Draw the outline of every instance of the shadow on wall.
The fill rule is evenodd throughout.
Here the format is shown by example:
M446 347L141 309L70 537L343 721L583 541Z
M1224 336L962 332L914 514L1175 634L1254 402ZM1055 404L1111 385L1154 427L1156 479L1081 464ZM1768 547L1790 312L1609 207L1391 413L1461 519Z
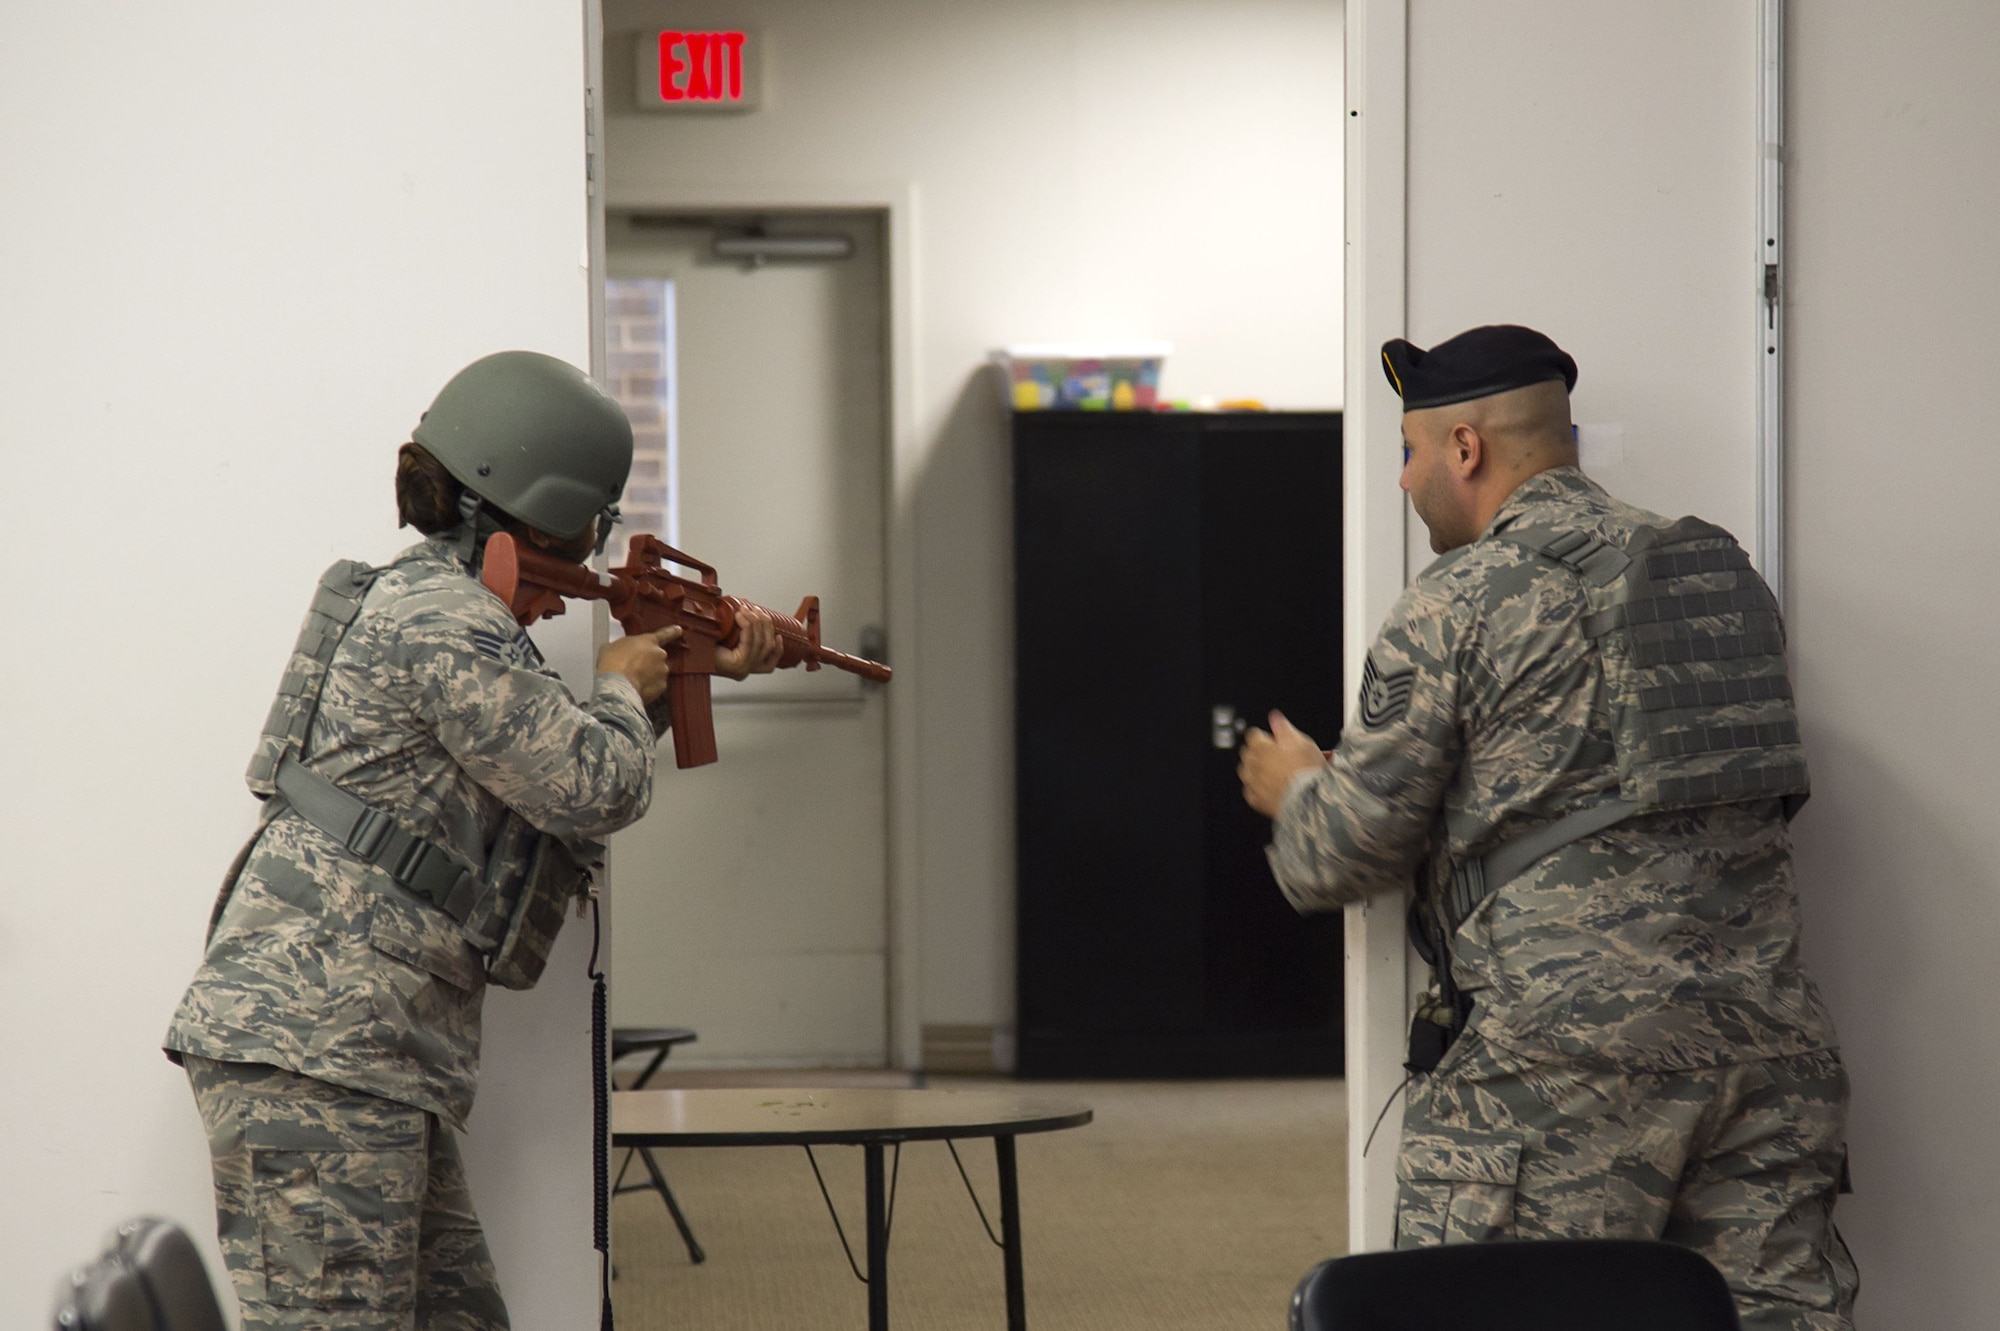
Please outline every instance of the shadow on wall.
M1011 649L1010 417L986 366L968 373L927 450L915 481L913 501L918 529L918 597L927 623L949 625L949 631L928 633L925 647L926 697L989 697L999 708L981 706L978 711L1005 721L1012 707L1004 692Z
M921 793L920 825L926 956L937 959L926 988L925 1020L1011 1023L1014 998L1013 905L1014 901L1010 425L990 368L981 365L966 374L947 413L926 442L912 492L916 538L915 591L921 628L919 718L924 770L939 775Z
M1869 1267L1900 1272L1905 1292L1927 1284L1932 1300L1964 1285L1950 1274L1984 1258L1990 1237L1939 1233L1920 1221L1941 1194L1962 1193L1991 1207L1990 1172L1964 1167L1991 1156L1990 1123L1926 1112L1922 1091L1943 1081L1980 1082L1951 1092L1954 1103L1992 1103L2000 1094L2000 1070L1980 1055L1969 1007L1987 981L1952 962L2000 935L2000 899L1991 891L1992 863L1971 853L1968 828L1949 823L1870 748L1837 728L1806 725L1815 792L1795 824L1795 857L1804 921L1806 965L1816 978L1837 970L1813 959L1840 957L1844 988L1827 992L1854 1087L1849 1133L1855 1194L1842 1200L1836 1216L1860 1263L1865 1299ZM1893 1025L1882 1014L1880 995L1916 990L1915 1005L1933 1015L1914 1029ZM1924 1320L1965 1327L1985 1323L1991 1308L1926 1306ZM1899 1310L1876 1304L1865 1311L1893 1325Z

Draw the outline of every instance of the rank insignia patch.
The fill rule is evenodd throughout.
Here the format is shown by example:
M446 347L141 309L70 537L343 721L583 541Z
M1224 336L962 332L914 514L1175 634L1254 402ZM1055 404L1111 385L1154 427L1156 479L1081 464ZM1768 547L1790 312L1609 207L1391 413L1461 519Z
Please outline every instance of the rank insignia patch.
M521 667L533 667L540 663L539 654L524 632L516 628L511 637L503 637L486 629L473 629L469 636L475 648L482 654L512 666Z
M1371 653L1366 660L1360 698L1360 717L1366 729L1377 730L1394 723L1407 711L1415 679L1415 669L1406 669L1383 675L1377 669Z

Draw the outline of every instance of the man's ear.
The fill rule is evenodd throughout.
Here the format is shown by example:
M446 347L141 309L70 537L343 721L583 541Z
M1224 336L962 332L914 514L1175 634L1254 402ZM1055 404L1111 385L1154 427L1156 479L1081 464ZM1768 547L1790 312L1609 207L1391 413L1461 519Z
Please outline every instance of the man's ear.
M1484 442L1474 426L1462 422L1451 431L1451 459L1457 472L1463 477L1469 477L1479 469L1484 459Z

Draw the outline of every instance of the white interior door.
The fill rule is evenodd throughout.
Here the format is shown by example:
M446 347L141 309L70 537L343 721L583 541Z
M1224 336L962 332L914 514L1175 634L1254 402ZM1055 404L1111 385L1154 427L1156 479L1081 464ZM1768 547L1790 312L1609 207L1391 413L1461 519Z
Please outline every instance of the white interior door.
M713 688L718 763L681 772L663 742L651 813L612 840L617 924L613 942L615 1024L692 1026L701 1037L675 1063L744 1066L885 1066L887 1059L886 708L881 688L834 670L790 670ZM781 260L757 266L712 258L713 222L668 226L612 218L607 249L611 277L668 279L672 354L662 394L674 420L676 465L648 525L715 569L724 590L790 614L805 594L821 596L824 641L850 654L862 651L865 633L884 623L885 289L880 220L870 214L774 218L770 231L846 236L854 246L848 259ZM608 349L615 380L619 348Z

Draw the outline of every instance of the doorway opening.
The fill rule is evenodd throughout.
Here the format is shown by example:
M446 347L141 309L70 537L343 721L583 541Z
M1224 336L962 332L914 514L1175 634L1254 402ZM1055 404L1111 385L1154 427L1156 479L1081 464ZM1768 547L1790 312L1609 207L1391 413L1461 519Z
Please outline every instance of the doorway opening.
M724 591L790 614L806 594L821 597L824 641L846 652L887 660L886 499L888 470L887 217L879 210L613 211L606 220L607 370L636 427L628 531L650 531L716 568ZM719 763L659 774L650 815L614 838L619 900L613 943L615 1025L693 1027L700 1038L674 1061L691 1068L885 1068L891 1059L887 711L884 690L836 671L788 671L714 686Z

